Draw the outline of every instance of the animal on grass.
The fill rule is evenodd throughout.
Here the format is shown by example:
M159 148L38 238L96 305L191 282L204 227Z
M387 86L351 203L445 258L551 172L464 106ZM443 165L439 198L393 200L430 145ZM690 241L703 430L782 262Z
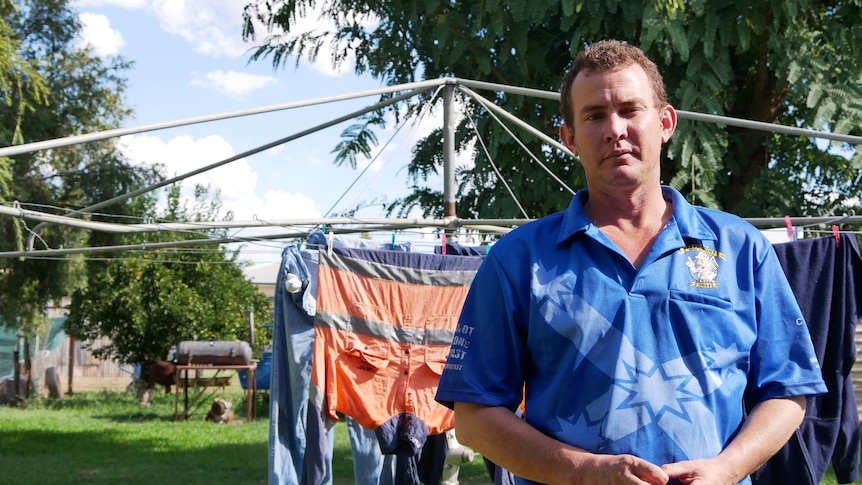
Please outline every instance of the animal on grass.
M166 361L158 361L151 366L149 370L149 383L151 388L156 384L164 386L166 394L171 392L171 386L176 384L176 379L175 366L172 362Z
M206 420L216 423L231 423L234 419L234 414L231 409L232 405L230 399L216 398L213 403L206 417Z

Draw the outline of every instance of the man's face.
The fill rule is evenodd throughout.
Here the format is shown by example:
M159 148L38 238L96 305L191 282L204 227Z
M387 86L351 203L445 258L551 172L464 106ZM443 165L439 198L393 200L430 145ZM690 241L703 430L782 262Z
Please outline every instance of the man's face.
M647 75L638 64L633 65L606 72L579 73L572 84L573 126L564 125L560 129L561 138L566 146L581 159L590 189L605 190L617 190L634 189L645 183L658 183L660 179L660 160L662 144L669 140L676 127L676 114L671 106L657 107Z

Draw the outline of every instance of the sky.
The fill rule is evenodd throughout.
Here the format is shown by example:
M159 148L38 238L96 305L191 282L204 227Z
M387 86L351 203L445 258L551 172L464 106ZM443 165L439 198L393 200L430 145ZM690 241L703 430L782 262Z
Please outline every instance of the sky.
M242 11L248 0L74 0L71 5L77 12L82 25L79 45L91 46L100 57L119 55L135 64L125 73L129 83L125 101L135 114L124 125L130 127L345 94L380 88L382 83L368 76L355 75L351 64L336 72L324 53L315 64L290 58L285 65L274 67L270 58L250 62L250 50L255 44L242 41ZM349 121L185 180L182 185L188 194L198 182L220 190L224 211L232 210L235 220L276 220L324 217L340 198L331 215L360 206L357 216L374 218L383 217L382 203L408 194L406 168L413 142L423 133L443 122L438 114L417 124L409 123L396 134L395 126L377 134L380 143L371 160L358 160L358 170L334 165L332 151ZM133 164L163 163L167 177L178 176L280 139L378 102L376 95L359 99L148 132L120 138L120 145ZM270 247L246 248L242 257L256 263L277 261L281 249ZM307 25L316 25L318 18L306 18ZM240 236L253 236L253 230L245 230ZM360 177L363 167L372 166ZM439 188L443 182L430 181Z

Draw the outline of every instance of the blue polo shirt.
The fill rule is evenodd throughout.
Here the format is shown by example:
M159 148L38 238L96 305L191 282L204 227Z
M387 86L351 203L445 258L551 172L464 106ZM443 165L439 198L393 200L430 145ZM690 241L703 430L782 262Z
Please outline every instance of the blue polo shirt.
M772 398L826 393L805 321L771 245L754 227L734 215L690 205L675 189L663 187L663 196L674 204L673 216L654 243L640 269L634 267L616 245L591 223L582 206L588 197L586 189L577 193L568 209L517 228L495 244L478 271L468 294L436 397L441 403L468 402L514 409L524 400L526 421L549 436L596 453L637 455L657 465L718 455L744 421L743 392L750 392L754 402Z

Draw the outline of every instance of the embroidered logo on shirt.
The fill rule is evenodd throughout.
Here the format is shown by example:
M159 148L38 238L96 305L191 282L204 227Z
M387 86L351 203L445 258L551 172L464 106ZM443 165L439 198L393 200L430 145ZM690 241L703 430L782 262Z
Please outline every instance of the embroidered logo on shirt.
M689 285L701 288L711 288L718 289L719 287L716 282L720 268L718 260L726 260L725 256L721 253L717 251L697 246L689 246L680 250L681 254L696 253L688 256L685 263L693 280Z

